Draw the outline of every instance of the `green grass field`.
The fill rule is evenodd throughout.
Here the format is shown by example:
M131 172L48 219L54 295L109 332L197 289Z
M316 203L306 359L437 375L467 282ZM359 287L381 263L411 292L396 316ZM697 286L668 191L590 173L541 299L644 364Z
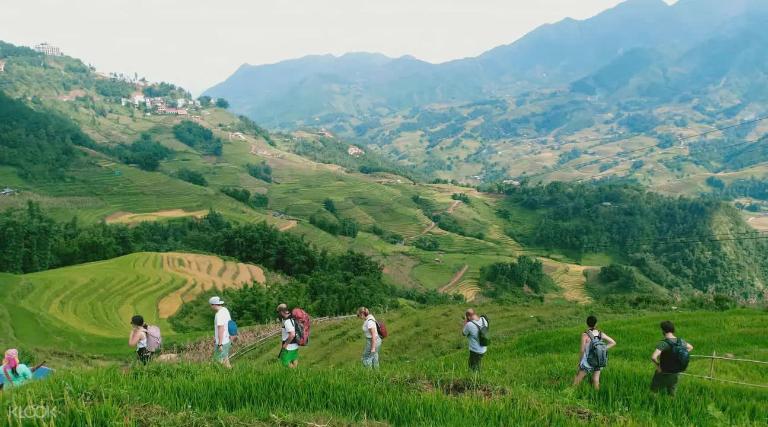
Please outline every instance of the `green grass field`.
M111 357L124 354L126 349L124 339L130 330L129 321L134 314L142 314L148 323L159 325L167 337L175 334L166 319L181 302L191 300L201 291L206 289L236 286L242 282L235 280L243 269L231 262L224 262L217 257L189 254L137 253L114 259L19 276L6 274L0 275L0 316L6 325L6 332L0 338L2 347L18 346L57 358L70 354L87 354Z
M475 378L466 371L466 341L459 335L463 306L445 306L426 309L406 308L378 316L387 321L391 333L382 346L382 367L378 372L365 371L358 365L363 343L359 320L325 324L314 329L311 344L300 350L300 368L294 372L276 366L277 338L248 357L236 361L232 372L213 365L155 363L146 369L101 368L57 373L55 378L1 395L0 404L7 408L33 404L56 408L56 418L45 421L59 425L324 425L406 425L410 426L477 425L625 425L758 426L768 422L767 392L760 389L683 376L676 398L652 394L647 390L653 369L648 358L659 336L658 322L669 317L677 322L679 334L696 346L693 354L730 353L736 357L768 360L768 339L762 331L765 313L754 311L670 313L599 313L602 328L619 342L611 352L609 366L603 371L601 392L593 392L585 383L577 390L570 386L577 365L579 336L587 310L577 305L545 305L513 306L486 305L479 308L490 316L494 340L484 361L483 372ZM717 363L714 377L760 384L768 384L768 371L726 361ZM693 358L688 373L708 374L709 361ZM17 426L22 420L10 418L9 423Z

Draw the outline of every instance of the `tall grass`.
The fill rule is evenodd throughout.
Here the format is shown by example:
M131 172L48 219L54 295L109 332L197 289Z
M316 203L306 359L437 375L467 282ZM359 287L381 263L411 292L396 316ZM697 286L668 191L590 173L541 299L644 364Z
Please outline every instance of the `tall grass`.
M577 390L570 387L578 359L577 348L581 325L533 330L520 313L507 319L520 321L520 328L502 324L504 317L496 316L496 330L509 330L510 336L500 335L487 354L483 371L478 378L466 373L466 349L456 348L454 339L437 347L443 354L433 353L428 345L444 340L449 329L417 323L419 316L397 317L390 325L393 339L410 328L418 332L413 340L388 340L384 342L383 368L377 372L362 370L347 348L360 349L358 324L353 322L318 328L315 333L332 337L339 342L339 351L302 352L301 365L297 372L277 367L271 345L264 348L264 357L239 361L232 371L206 364L153 365L126 371L115 368L57 374L51 381L32 384L1 396L4 409L20 405L50 405L57 408L56 425L182 425L261 424L304 425L310 423L337 425L385 424L410 426L475 425L491 426L528 425L765 425L768 420L768 391L686 377L681 379L677 397L650 394L648 388L653 369L648 358L659 336L657 322L670 315L634 315L600 325L619 342L603 375L603 388L595 393L586 384ZM722 348L739 357L765 358L768 339L760 330L765 314L751 310L725 313L692 313L675 315L680 335L691 341L701 354ZM768 373L754 367L726 368L723 361L722 374L752 382L768 383ZM451 314L458 308L446 307L430 309L425 319ZM710 368L707 361L694 360L689 370L693 373ZM333 340L316 340L311 346L333 347ZM569 322L576 311L565 310L565 320ZM30 420L7 419L10 424L18 425ZM352 358L347 365L328 359ZM439 339L428 338L437 328ZM409 353L408 359L398 358L398 353ZM542 325L562 324L555 319Z

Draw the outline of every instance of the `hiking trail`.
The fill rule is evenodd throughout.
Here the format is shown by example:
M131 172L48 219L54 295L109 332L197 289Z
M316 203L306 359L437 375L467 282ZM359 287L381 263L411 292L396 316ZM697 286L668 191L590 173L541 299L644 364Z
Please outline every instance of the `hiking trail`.
M439 292L444 293L449 293L454 290L456 286L460 281L469 268L469 265L465 264L457 273L456 272L450 282L439 289Z

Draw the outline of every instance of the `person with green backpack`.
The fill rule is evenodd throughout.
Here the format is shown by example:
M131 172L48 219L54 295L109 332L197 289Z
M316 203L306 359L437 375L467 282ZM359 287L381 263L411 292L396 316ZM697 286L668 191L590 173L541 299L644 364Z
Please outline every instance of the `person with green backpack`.
M660 327L664 337L657 345L651 357L651 361L656 365L656 371L652 379L651 390L655 393L661 390L666 391L669 395L674 396L678 382L679 377L679 373L684 372L687 368L689 360L689 353L693 350L693 346L682 339L675 336L675 325L669 320L661 322Z
M470 370L474 372L480 372L482 360L487 350L487 348L490 343L489 328L489 320L484 316L478 316L474 309L466 309L463 330L463 335L468 338L469 350L469 358L468 365Z
M616 341L602 331L596 329L597 319L594 315L589 315L586 321L588 329L582 333L580 355L579 369L573 383L574 387L579 385L587 375L591 375L593 387L598 391L600 387L600 378L601 370L607 366L608 356L608 350L616 345Z

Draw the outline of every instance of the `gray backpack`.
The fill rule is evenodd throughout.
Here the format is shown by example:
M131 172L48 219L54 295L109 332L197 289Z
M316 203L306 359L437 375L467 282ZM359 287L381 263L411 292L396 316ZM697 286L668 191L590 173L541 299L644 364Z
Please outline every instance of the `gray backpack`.
M596 336L591 333L593 332L587 329L586 333L590 340L588 351L587 363L593 368L603 368L607 366L608 356L606 343L602 339L602 334L601 332Z
M473 321L471 322L477 327L478 331L478 341L479 345L485 347L489 345L491 341L489 333L489 323L486 316L481 316L481 322L477 323Z

